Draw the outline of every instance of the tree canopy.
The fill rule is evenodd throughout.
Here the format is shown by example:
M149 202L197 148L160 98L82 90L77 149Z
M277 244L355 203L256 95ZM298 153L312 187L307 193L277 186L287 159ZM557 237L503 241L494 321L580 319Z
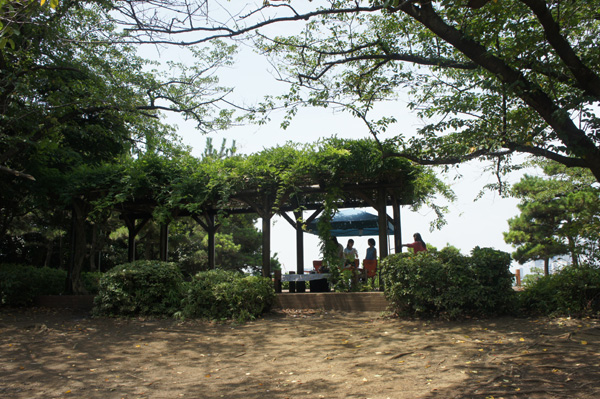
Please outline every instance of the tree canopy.
M580 263L580 259L597 259L600 242L598 238L600 203L600 193L592 175L587 170L580 168L569 169L557 163L551 162L541 162L546 177L525 175L512 189L513 195L522 200L518 206L521 213L508 221L510 230L504 234L505 241L518 247L512 256L521 263L531 260L545 260L545 270L547 275L549 259L559 255L569 255L575 267Z
M211 130L228 126L230 113L213 108L229 90L217 85L218 81L212 72L219 66L229 63L235 48L215 41L212 48L188 49L195 62L191 67L175 62L167 63L168 69L138 56L137 49L123 42L123 34L109 18L113 4L107 1L79 1L51 2L52 7L42 6L37 2L0 2L0 144L0 170L16 176L34 177L40 171L29 161L53 158L58 147L70 147L57 158L70 167L82 161L98 164L113 159L116 154L132 154L148 151L172 151L177 140L171 129L160 121L161 111L173 111L195 120L202 130Z
M595 0L481 0L459 1L379 0L324 0L307 3L270 1L240 6L232 2L222 3L227 12L210 8L206 2L169 2L169 10L180 18L144 18L153 5L129 2L121 20L133 41L186 44L253 34L260 51L274 58L281 77L292 84L292 90L278 99L287 106L306 104L321 106L341 105L366 122L375 139L396 121L397 114L371 120L369 114L375 103L394 98L400 89L408 88L411 108L432 121L411 138L400 128L396 135L401 150L394 154L425 164L452 164L479 157L496 160L496 172L511 170L510 156L517 152L546 157L569 167L586 167L600 181L600 163L598 103L600 97L599 2ZM303 24L302 32L292 36L277 35L270 26L281 23L283 32L287 24ZM263 110L277 103L270 99Z

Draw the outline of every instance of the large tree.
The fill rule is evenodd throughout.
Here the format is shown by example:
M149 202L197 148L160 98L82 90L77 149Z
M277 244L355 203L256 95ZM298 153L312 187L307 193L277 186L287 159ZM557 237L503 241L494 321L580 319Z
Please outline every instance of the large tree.
M260 1L253 7L245 2L242 8L234 2L223 3L228 12L215 11L206 1L168 1L170 16L162 19L147 10L155 4L126 0L121 21L137 41L189 44L225 37L240 37L250 32L261 38L258 49L278 59L282 78L293 84L292 91L284 98L285 104L342 105L367 123L373 135L389 128L397 114L374 120L369 119L369 112L376 102L395 97L401 88L408 86L412 100L410 105L432 121L414 137L406 137L400 131L397 137L405 146L400 155L424 164L443 164L456 163L479 157L494 158L500 171L513 153L519 152L546 157L569 167L586 167L600 181L600 163L598 103L600 96L599 0L472 0L468 1L374 0L335 0L306 2ZM270 26L282 22L281 32L292 22L304 23L304 31L291 37L268 35ZM172 17L179 9L181 16Z
M139 57L135 48L125 43L123 34L110 20L109 15L113 10L113 2L101 0L52 2L55 8L29 1L0 1L0 170L16 176L35 178L27 162L35 157L42 158L47 150L53 150L64 145L76 149L77 154L67 154L72 165L80 161L76 157L97 163L113 159L115 153L137 153L147 151L168 151L174 138L171 131L160 121L161 111L178 112L195 121L203 131L226 127L229 122L229 113L217 105L229 90L219 86L213 70L230 62L234 48L215 41L213 49L190 48L187 56L195 61L192 67L174 61L162 64Z
M172 61L164 66L138 57L137 49L123 42L123 34L110 20L108 14L113 10L111 1L52 1L50 5L30 1L0 1L0 239L7 233L13 236L21 233L9 230L17 219L34 221L29 226L30 230L47 231L53 236L56 229L75 231L71 242L73 282L75 292L81 288L77 281L86 255L88 216L92 202L102 194L96 189L116 167L130 157L138 157L146 153L170 156L187 152L178 142L172 128L162 122L163 111L178 112L196 121L201 129L210 130L228 125L230 113L216 107L229 90L219 86L213 70L229 62L235 47L216 42L212 48L189 48L190 54L197 61L190 67ZM67 222L72 214L74 222L71 227Z

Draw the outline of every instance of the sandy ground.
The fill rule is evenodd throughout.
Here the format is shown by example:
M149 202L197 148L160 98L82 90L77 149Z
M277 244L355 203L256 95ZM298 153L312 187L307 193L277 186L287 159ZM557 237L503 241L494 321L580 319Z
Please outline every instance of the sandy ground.
M34 309L0 309L0 398L351 398L600 398L600 323L595 320L506 318L452 322L391 319L377 314L279 310L259 320L242 324L165 320L92 318L85 314L62 310Z

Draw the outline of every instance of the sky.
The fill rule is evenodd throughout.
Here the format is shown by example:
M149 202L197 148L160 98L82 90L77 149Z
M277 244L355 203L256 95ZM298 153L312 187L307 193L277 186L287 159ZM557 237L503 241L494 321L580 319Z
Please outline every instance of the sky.
M494 176L484 170L485 164L475 160L461 166L455 171L440 176L450 184L457 197L456 201L448 204L449 212L446 216L448 224L441 229L430 231L430 223L435 217L434 212L426 207L414 213L407 206L401 209L402 227L402 242L412 242L412 233L419 232L427 243L440 249L447 245L456 246L464 255L469 254L475 246L490 247L510 253L515 249L504 242L503 233L508 231L508 219L518 215L517 200L513 198L501 198L498 193L487 191L480 200L474 201L485 184L495 183ZM229 146L234 139L239 153L249 154L290 141L301 143L311 143L323 138L336 135L341 138L364 138L369 136L366 125L348 114L333 109L301 109L286 131L280 128L282 113L273 115L273 120L265 125L251 125L237 126L225 131L204 135L195 129L193 124L171 117L168 123L175 123L184 142L193 148L192 155L200 156L204 149L207 137L212 137L214 146L219 146L225 137ZM219 71L220 84L235 88L230 99L240 103L251 104L261 100L263 95L280 93L286 90L285 84L276 81L271 72L272 68L267 61L254 54L247 48L238 55L234 66ZM276 253L284 271L296 270L295 230L286 220L276 215L272 220L272 232L271 251ZM381 114L394 115L399 122L387 131L391 137L401 133L407 136L413 135L424 122L408 110L406 96L401 93L397 101L382 104L376 111ZM312 270L312 260L321 259L320 244L317 236L305 233L304 242L304 270ZM360 255L364 257L368 237L353 237ZM516 182L522 176L516 174L508 178L508 182ZM523 268L515 263L510 269ZM377 213L372 209L366 208L370 213ZM347 238L342 238L340 242L346 243ZM260 230L260 219L257 225ZM393 237L390 242L393 246Z

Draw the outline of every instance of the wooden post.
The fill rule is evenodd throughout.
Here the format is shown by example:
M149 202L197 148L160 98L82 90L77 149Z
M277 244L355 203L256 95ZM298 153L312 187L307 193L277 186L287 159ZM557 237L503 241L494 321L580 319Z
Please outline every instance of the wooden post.
M378 191L377 200L378 220L379 228L380 260L384 259L388 256L389 252L387 239L388 237L388 220L387 211L386 190L383 188L379 188ZM381 267L378 267L379 283L379 289L382 290L385 288L381 279L381 272L380 274Z
M215 224L215 216L213 213L205 212L204 213L205 222L196 214L192 215L192 218L207 232L208 236L208 246L207 250L208 256L208 265L210 269L215 269L215 261L216 257L215 246L215 235L219 228L220 228L220 224Z
M160 260L165 262L168 261L168 232L169 224L168 222L160 225L160 243L159 247L160 253Z
M393 215L394 237L394 245L396 254L402 252L401 225L401 210L400 205L396 196L394 195L392 200L393 202Z
M281 270L275 270L274 273L274 280L273 278L274 285L274 289L276 293L281 293L282 291L281 272Z
M144 217L140 223L136 227L136 217L133 215L124 214L122 217L128 229L128 261L133 263L136 259L135 254L136 254L135 247L135 238L137 235L150 219L149 217Z
M378 215L379 233L380 259L384 259L388 255L389 251L387 243L388 234L387 223L386 198L386 193L384 188L378 189L377 208Z
M265 195L264 200L262 211L262 262L263 266L262 271L262 276L271 278L271 252L270 248L271 234L271 227L272 209L270 200L269 195Z
M304 263L303 244L303 231L301 222L298 221L303 217L302 211L294 211L295 221L296 238L297 266L297 274L304 274L304 268L303 261ZM302 282L298 282L296 286L297 292L302 293L306 291L306 284L303 280Z

